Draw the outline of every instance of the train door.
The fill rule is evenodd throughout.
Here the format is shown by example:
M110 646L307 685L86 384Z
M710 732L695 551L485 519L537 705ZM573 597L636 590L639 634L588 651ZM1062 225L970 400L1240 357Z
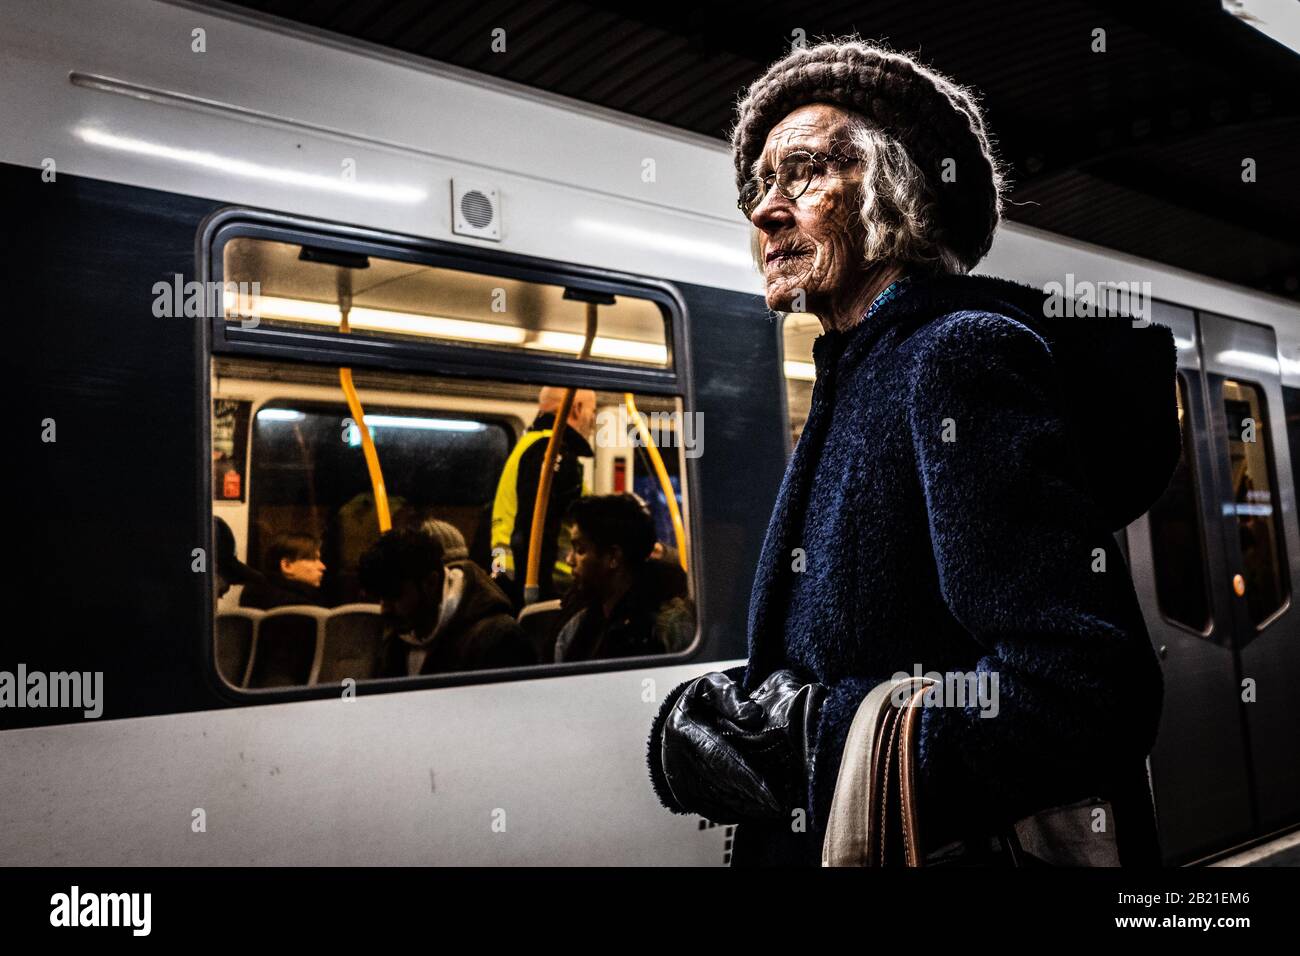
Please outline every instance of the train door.
M1217 493L1228 574L1215 583L1231 607L1238 701L1243 716L1246 750L1251 770L1256 833L1263 835L1295 821L1300 813L1300 700L1294 692L1300 681L1300 614L1293 605L1293 576L1300 567L1300 535L1297 531L1296 499L1275 331L1271 327L1201 312L1199 316L1212 444L1218 470Z
M1230 575L1225 538L1229 523L1212 518L1220 513L1220 475L1227 467L1220 460L1223 443L1222 409L1214 418L1212 397L1221 394L1223 360L1205 358L1210 347L1201 343L1192 311L1154 302L1152 320L1172 328L1178 348L1177 392L1184 451L1168 488L1148 513L1129 526L1127 539L1134 582L1151 637L1164 669L1165 695L1159 732L1149 762L1165 861L1181 862L1248 838L1253 830L1249 766L1244 740L1245 728L1234 652L1235 606L1231 590L1222 586ZM1212 360L1217 374L1206 374Z

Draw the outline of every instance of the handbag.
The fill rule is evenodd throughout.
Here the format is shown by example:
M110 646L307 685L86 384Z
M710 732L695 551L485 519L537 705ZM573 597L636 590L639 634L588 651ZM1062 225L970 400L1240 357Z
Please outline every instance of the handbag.
M916 769L912 744L919 722L919 698L931 680L923 677L907 677L884 682L873 688L856 712L847 737L826 828L822 851L822 866L888 866L900 861L907 866L922 866L922 839L916 795ZM904 707L896 706L895 699L906 699Z
M1099 806L1110 820L1111 804L1095 797L1041 811L980 840L960 840L927 851L919 812L917 740L920 732L923 694L934 679L908 676L877 684L858 708L847 737L822 846L822 866L912 867L952 865L1034 866L1039 865L1119 865L1113 827L1099 833L1089 824Z

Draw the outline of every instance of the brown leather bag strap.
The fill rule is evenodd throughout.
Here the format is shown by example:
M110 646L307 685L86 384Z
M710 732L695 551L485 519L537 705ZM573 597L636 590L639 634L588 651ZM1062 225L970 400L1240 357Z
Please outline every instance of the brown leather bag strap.
M909 867L919 867L923 865L923 857L917 788L919 773L918 745L922 712L921 701L926 689L922 688L911 697L897 722L902 726L898 747L900 809L905 865Z
M890 841L890 795L895 789L892 784L897 743L900 711L892 707L883 718L881 734L885 742L879 749L880 774L873 776L872 786L878 797L879 808L875 818L874 834L875 852L871 855L877 866L887 866Z
M901 805L902 786L890 787L890 775L901 774L898 757L892 756L899 743L898 718L918 708L901 709L894 702L896 695L908 701L932 681L910 677L883 682L872 689L858 708L846 739L823 842L822 862L824 866L878 866L888 859L891 803ZM915 799L909 798L907 805L911 817L907 825L909 833L918 832ZM917 775L913 761L909 760L907 774L914 790ZM919 732L918 724L908 737L910 753L916 751L911 742ZM895 792L894 798L886 798L891 789Z

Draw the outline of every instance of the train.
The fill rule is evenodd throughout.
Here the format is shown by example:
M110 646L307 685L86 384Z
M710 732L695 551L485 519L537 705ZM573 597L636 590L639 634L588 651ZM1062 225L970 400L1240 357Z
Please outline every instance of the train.
M51 699L0 706L0 862L9 865L726 865L733 828L665 811L648 783L645 739L662 696L683 679L745 662L749 587L777 489L808 408L816 319L768 311L724 142L230 7L152 0L12 0L0 10L0 192L5 202L6 383L18 449L3 471L11 505L3 673L85 676L97 710ZM1176 338L1183 459L1164 497L1119 535L1166 681L1163 719L1148 765L1166 865L1212 862L1300 825L1300 619L1292 598L1300 582L1295 472L1300 451L1300 304L1005 221L979 270L1040 287L1124 284ZM357 422L338 381L349 368L394 495L456 524L476 560L489 561L491 500L503 459L535 416L542 386L594 389L604 421L629 403L657 423L665 485L622 423L585 466L592 490L676 499L697 632L689 649L664 655L352 682L261 682L222 666L219 622L238 616L238 593L219 595L214 573L214 517L225 521L250 563L276 528L328 529L371 520ZM584 319L593 308L601 322L588 356L579 357ZM325 562L346 565L349 547L336 543Z

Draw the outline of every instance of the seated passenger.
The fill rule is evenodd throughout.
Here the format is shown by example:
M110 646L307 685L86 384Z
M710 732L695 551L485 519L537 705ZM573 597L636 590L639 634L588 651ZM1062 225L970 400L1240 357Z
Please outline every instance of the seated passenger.
M421 532L436 539L442 549L444 566L458 566L469 561L469 551L463 535L457 527L449 522L429 516L421 519L416 527Z
M319 541L311 536L302 534L284 534L276 537L267 550L265 563L266 575L263 579L248 582L240 597L240 606L266 609L295 605L328 606L320 585L326 566L321 560Z
M222 517L214 517L215 535L217 598L223 598L232 586L243 585L247 586L255 582L264 582L263 576L239 560L236 553L236 545L233 532Z
M574 503L567 514L573 525L571 562L574 566L574 587L563 601L575 612L560 629L555 646L555 662L668 653L683 650L692 642L695 630L694 606L688 595L687 578L681 566L650 557L656 545L652 519L642 504L631 494L586 497Z
M386 532L360 559L360 584L366 592L380 600L388 629L381 654L380 673L386 677L407 676L537 664L534 652L510 612L510 602L484 570L470 560L444 564L444 548L438 536L413 529Z

